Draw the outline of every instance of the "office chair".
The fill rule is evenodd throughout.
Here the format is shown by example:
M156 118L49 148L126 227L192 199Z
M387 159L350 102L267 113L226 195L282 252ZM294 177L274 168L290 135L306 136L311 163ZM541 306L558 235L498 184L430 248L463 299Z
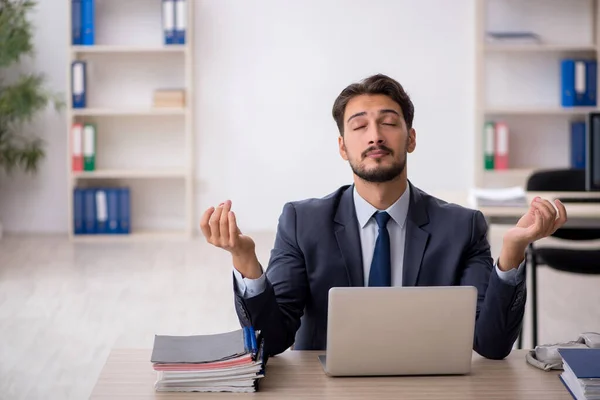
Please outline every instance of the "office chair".
M528 247L526 261L531 269L532 331L532 349L537 345L538 337L537 312L537 267L542 264L561 271L579 274L600 274L600 247L589 249L571 249L556 247L537 247L532 244ZM585 169L557 169L555 170L547 170L534 172L527 180L526 191L579 192L585 192ZM582 241L600 239L600 228L572 228L564 227L557 230L551 237L567 241ZM521 348L522 339L520 335L518 347Z

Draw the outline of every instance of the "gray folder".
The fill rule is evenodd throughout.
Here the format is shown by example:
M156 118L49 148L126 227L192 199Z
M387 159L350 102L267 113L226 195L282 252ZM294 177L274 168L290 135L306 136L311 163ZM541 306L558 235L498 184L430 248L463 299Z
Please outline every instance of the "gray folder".
M247 353L244 342L244 334L242 329L235 331L226 333L210 335L177 336L155 335L154 345L151 360L152 363L205 363L225 360L237 357Z

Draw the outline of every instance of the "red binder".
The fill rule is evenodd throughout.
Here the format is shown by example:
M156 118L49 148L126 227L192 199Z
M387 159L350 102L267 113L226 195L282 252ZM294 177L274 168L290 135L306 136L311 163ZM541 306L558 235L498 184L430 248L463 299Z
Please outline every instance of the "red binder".
M495 136L496 134L495 147L495 152L494 163L495 169L500 170L505 170L509 168L509 164L508 160L509 154L509 129L506 123L502 122L498 122L496 125Z
M72 127L71 134L72 132L72 171L83 171L83 124L75 123Z

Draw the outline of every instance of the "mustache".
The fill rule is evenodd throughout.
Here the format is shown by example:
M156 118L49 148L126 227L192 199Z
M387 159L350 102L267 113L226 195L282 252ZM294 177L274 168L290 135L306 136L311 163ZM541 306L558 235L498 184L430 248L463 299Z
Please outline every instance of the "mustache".
M384 145L381 145L377 146L372 146L365 150L362 154L362 158L363 158L367 157L368 153L372 151L381 150L388 152L391 155L393 155L393 150L388 147Z

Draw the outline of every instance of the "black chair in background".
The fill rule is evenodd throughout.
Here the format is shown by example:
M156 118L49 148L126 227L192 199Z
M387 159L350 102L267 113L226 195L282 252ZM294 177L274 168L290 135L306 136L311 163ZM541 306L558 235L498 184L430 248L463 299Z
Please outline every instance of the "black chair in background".
M600 274L600 247L581 250L556 247L537 247L532 244L527 251L527 267L531 269L532 334L532 349L538 344L537 295L537 267L542 264L561 271L579 274ZM555 192L585 192L585 170L567 169L560 170L546 170L534 172L527 180L526 190L530 192L546 191ZM570 228L566 226L557 230L551 237L567 241L580 241L600 239L600 228ZM519 335L518 348L522 347L522 337Z

